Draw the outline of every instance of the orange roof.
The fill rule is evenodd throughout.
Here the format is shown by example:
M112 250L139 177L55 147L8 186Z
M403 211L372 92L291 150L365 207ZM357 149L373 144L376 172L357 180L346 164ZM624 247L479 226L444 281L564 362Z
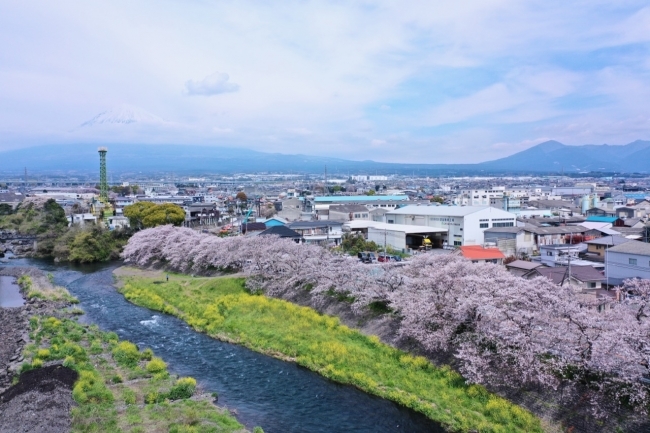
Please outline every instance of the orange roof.
M497 248L484 248L479 245L473 245L471 246L461 246L460 249L463 256L468 259L475 260L482 260L501 259L505 258L504 254Z

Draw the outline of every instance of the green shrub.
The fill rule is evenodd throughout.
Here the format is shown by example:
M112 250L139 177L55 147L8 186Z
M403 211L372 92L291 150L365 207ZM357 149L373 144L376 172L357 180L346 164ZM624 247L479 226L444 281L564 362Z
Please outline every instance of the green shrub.
M161 397L159 393L154 391L146 394L144 399L146 404L153 404L157 403L161 401Z
M81 404L90 402L93 403L112 403L114 399L111 391L107 388L102 380L96 372L86 370L80 372L80 375L73 389L73 397L77 403Z
M33 359L32 364L31 363L32 368L38 368L42 367L43 363L43 360L38 358L34 358L36 359Z
M190 398L193 394L196 388L196 379L189 377L185 377L177 380L174 386L170 390L167 394L167 396L170 400L174 400L185 399Z
M46 360L50 357L51 354L49 349L39 349L36 356L41 359Z
M112 375L111 381L112 383L117 384L122 383L123 381L122 377L118 375L114 375L113 377Z
M148 348L146 348L141 354L141 359L143 360L147 360L147 361L151 360L153 356L153 352L152 349Z
M167 366L165 362L160 358L156 357L152 357L154 358L146 364L146 369L148 372L153 374L158 373L165 371Z
M254 426L253 433L264 433L263 429L261 427L257 426L255 428Z
M126 341L121 341L112 351L113 358L119 365L127 367L135 367L138 363L140 359L140 354L138 350L136 345L130 342Z
M128 388L125 388L122 393L122 397L125 403L125 404L129 405L137 403L136 402L136 393L132 390Z

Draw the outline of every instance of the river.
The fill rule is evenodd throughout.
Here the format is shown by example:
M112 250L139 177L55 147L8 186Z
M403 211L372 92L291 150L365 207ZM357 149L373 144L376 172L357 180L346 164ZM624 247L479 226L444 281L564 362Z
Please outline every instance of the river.
M50 262L30 259L14 259L0 266L34 266L54 275L54 283L65 287L81 301L79 307L86 312L79 320L84 323L96 324L103 330L116 332L120 338L132 341L142 348L151 347L155 353L166 361L171 372L181 375L194 377L206 391L219 393L218 404L234 411L238 420L250 429L258 425L267 433L400 432L411 433L444 431L439 425L420 414L391 402L365 393L353 387L337 384L299 366L260 354L243 347L219 341L194 331L185 323L174 317L133 305L114 289L112 272L117 264L89 265L84 266L56 265Z

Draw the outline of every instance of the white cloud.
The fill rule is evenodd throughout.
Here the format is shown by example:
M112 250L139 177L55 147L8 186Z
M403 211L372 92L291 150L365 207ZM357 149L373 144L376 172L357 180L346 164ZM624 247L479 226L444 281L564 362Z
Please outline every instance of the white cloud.
M0 2L0 43L13 49L0 51L0 85L0 149L35 142L58 142L75 139L67 132L92 116L123 101L145 108L165 120L164 125L141 126L103 132L85 127L85 139L114 139L162 142L220 144L227 137L228 145L294 153L298 147L342 157L366 158L370 151L386 160L448 162L495 158L509 152L507 145L494 147L492 143L522 143L545 136L572 143L614 141L649 137L647 101L650 97L650 63L647 58L650 10L646 0L594 1L571 4L558 0L469 0L463 3L373 0L357 3L289 0L281 3L247 2L183 2L173 0L157 5L119 0L107 3L36 0L32 2ZM644 44L636 51L622 44ZM230 75L219 72L200 79L205 72L228 71ZM391 145L376 145L380 136ZM606 57L620 48L621 56Z
M238 91L240 87L238 84L229 82L229 75L225 73L216 72L199 81L190 80L185 83L186 91L188 95L195 95L210 96Z

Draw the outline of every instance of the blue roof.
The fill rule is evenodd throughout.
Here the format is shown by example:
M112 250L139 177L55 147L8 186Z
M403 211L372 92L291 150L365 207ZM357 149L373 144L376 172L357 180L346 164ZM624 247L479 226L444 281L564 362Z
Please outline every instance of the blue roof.
M409 199L407 195L378 195L368 196L363 195L359 196L329 196L315 197L313 202L330 202L334 201L339 202L351 202L374 201L408 201Z
M627 198L638 199L646 199L647 196L648 198L648 194L644 193L626 193L622 194Z
M618 217L614 217L596 216L588 216L586 220L588 222L597 222L610 223L614 223L617 219L618 221Z

